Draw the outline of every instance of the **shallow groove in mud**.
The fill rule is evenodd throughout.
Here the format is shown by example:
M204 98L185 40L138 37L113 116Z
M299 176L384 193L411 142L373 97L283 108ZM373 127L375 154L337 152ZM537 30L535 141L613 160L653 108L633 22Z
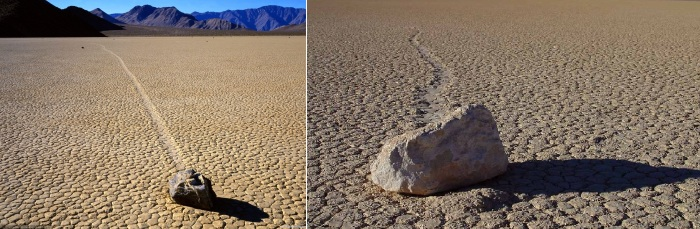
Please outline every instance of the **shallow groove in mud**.
M166 125L157 109L146 92L136 76L129 70L122 58L107 48L103 45L100 45L105 51L116 57L122 67L130 78L135 89L139 95L153 123L155 124L160 140L176 166L178 170L184 169L184 166L178 155L180 152L179 147L174 139L171 135Z
M417 90L419 94L418 111L422 116L417 120L420 127L421 126L436 121L443 110L450 102L448 98L440 96L446 85L448 80L452 77L449 69L442 64L438 57L433 55L429 49L421 44L419 38L422 33L419 29L409 40L419 53L420 57L428 63L432 68L433 75L427 86Z

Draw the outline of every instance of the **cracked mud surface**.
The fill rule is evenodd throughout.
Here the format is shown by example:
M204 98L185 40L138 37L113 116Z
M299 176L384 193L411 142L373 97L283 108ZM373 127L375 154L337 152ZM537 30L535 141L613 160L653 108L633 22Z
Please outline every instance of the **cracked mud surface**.
M313 227L448 228L482 227L543 228L579 227L583 228L668 226L674 228L700 227L700 142L700 77L698 27L700 3L691 1L593 1L579 2L533 1L477 2L453 1L326 1L308 1L315 13L309 15L308 50L308 171L309 225ZM430 104L442 104L425 96L431 93L450 102L445 105L481 103L490 109L495 117L511 164L507 173L484 183L431 197L414 197L385 192L368 180L369 166L385 139L419 127ZM436 68L417 47L422 47L449 72L453 79L435 82Z
M305 137L304 130L305 50L303 37L184 37L180 38L88 38L0 39L0 179L4 185L0 189L0 227L61 227L198 228L281 227L285 225L305 225ZM192 167L212 180L214 190L219 197L215 211L205 211L175 204L168 195L167 181L175 174L177 165L169 151L177 153L182 167ZM150 113L144 94L161 120ZM127 71L138 80L134 84ZM168 150L167 141L175 147Z

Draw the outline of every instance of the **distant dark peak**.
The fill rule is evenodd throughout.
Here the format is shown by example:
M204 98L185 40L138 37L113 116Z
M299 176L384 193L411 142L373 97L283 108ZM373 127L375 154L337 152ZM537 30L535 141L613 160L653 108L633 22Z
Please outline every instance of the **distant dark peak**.
M110 30L119 30L123 28L112 23L112 22L85 10L81 8L73 6L70 6L62 11L77 18L86 23L95 29L99 31Z
M124 23L116 19L112 16L106 13L99 8L97 8L89 12L92 13L94 15L107 21L114 24L122 24Z
M156 8L150 5L144 5L140 6L137 6L133 7L130 11L152 11L156 9Z
M160 8L163 12L178 13L185 14L181 12L176 8L174 7L162 7L164 8Z
M156 10L156 8L149 5L146 5L142 6L138 6L133 9L127 13L136 13L136 16L138 20L142 20L145 19L145 18Z
M107 13L103 11L99 8L97 8L91 11L90 12L96 15L98 14L103 15L104 15Z
M138 5L134 7L130 10L127 12L137 12L146 10L151 9L155 9L155 8L149 5L145 5L141 6L142 5Z

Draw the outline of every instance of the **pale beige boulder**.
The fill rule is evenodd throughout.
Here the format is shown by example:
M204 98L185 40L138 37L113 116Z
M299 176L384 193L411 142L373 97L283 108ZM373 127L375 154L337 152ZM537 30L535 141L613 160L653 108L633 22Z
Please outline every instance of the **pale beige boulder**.
M371 165L371 180L387 191L418 195L428 195L458 188L477 183L498 176L506 171L508 159L499 136L496 123L490 111L482 105L470 105L458 109L445 117L440 121L432 123L422 128L408 132L387 140L377 158Z

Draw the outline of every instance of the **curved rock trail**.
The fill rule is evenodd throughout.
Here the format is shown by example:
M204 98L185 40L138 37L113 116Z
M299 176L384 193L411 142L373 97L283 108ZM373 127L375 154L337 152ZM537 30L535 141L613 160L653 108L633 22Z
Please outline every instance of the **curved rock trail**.
M179 157L180 149L177 143L171 135L164 121L154 105L136 76L129 70L122 58L107 48L103 45L100 45L105 51L116 57L122 67L127 74L129 76L136 91L139 95L142 101L142 103L146 109L153 123L155 124L160 140L176 166L177 170L182 170L185 168L183 163Z
M424 59L433 69L433 76L426 87L417 89L419 93L418 112L423 116L417 119L419 128L429 123L437 121L442 115L450 104L449 98L441 96L442 92L445 90L448 83L453 77L450 69L443 65L439 58L431 53L429 49L421 44L419 38L422 33L419 29L409 40L411 45L415 47L422 59Z

